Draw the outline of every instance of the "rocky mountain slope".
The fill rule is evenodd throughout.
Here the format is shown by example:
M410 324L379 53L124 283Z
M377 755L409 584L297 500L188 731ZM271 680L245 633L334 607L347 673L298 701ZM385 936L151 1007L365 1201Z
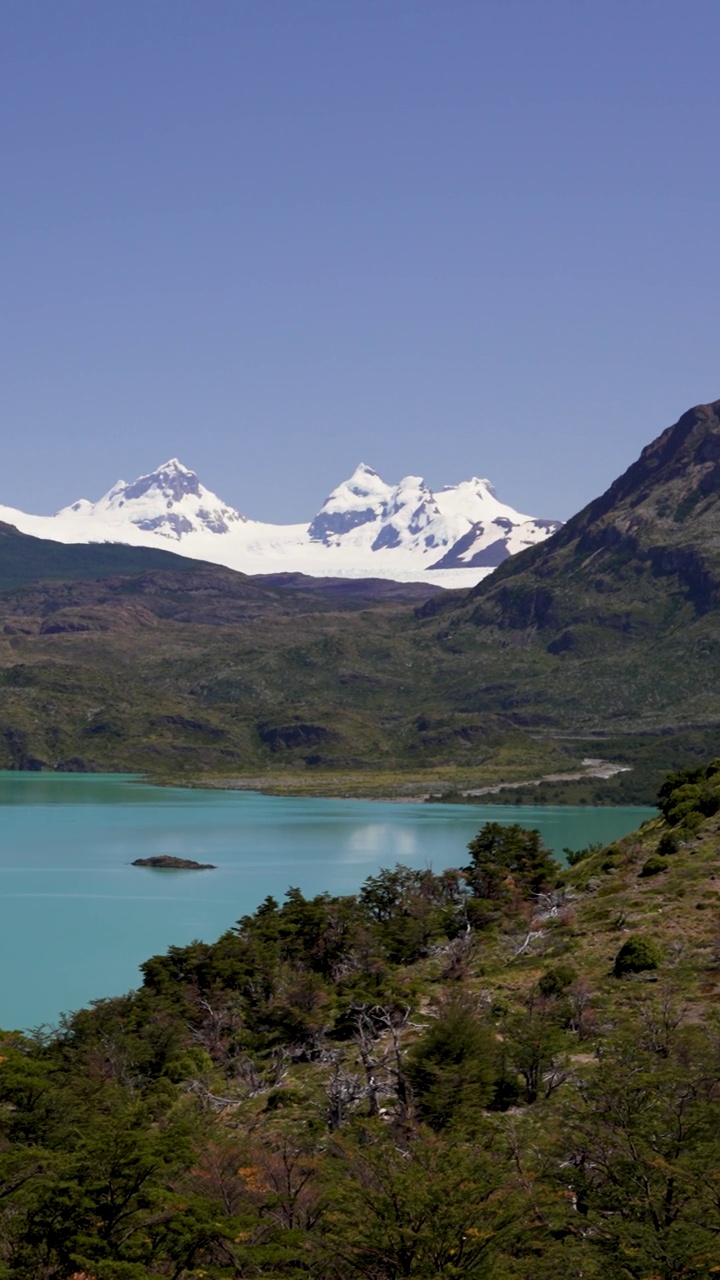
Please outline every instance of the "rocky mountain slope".
M694 735L695 745L706 734L709 749L717 750L720 706L717 676L720 641L718 610L720 575L720 402L695 407L644 449L639 459L607 490L542 545L522 553L466 594L431 600L419 610L428 630L442 646L452 648L473 671L464 690L464 704L478 710L511 712L517 723L536 732L577 740L583 735L620 753L632 742L632 754L679 733Z
M499 501L490 483L476 478L433 494L420 477L409 476L393 487L363 463L331 493L309 524L276 525L248 519L203 486L195 473L173 458L155 471L130 483L120 481L97 502L79 500L51 517L31 516L9 507L0 507L0 519L29 534L68 543L118 541L134 545L171 547L185 555L250 573L300 572L315 576L376 577L406 581L423 581L446 587L472 586L510 555L547 537L559 523L525 516Z
M694 407L644 449L639 459L600 496L579 513L543 545L528 550L470 592L465 604L476 624L539 633L558 651L582 647L585 626L625 635L667 629L676 613L687 612L698 618L717 608L720 597L720 402Z

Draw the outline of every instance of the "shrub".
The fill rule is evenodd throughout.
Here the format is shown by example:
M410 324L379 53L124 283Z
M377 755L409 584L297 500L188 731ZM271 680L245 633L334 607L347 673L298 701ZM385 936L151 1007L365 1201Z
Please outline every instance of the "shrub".
M640 873L641 877L650 877L666 871L669 865L666 859L654 853L644 864Z
M622 850L615 844L609 844L604 851L604 856L600 868L604 873L609 873L615 870L621 864L622 858Z
M703 816L698 810L693 810L682 815L680 820L682 824L678 826L678 830L681 837L685 839L692 839L704 821Z
M706 818L714 815L720 808L720 791L717 785L718 761L714 761L705 768L685 769L670 775L666 778L658 793L658 806L670 826L697 826Z
M565 856L568 867L572 868L580 862L595 853L599 852L603 846L600 842L589 844L582 848L575 850L565 846L562 851Z
M494 1044L490 1027L478 1020L476 1011L468 1000L457 997L450 1001L409 1050L406 1065L407 1077L412 1087L420 1117L435 1130L441 1130L453 1124L469 1124L478 1110L486 1106L493 1096L496 1073Z
M577 977L576 971L569 966L560 964L548 970L543 974L538 983L538 990L544 996L550 996L559 995L568 988Z
M662 957L659 947L651 940L636 936L627 940L623 945L615 958L613 970L614 976L621 977L627 974L657 969Z
M658 792L658 806L666 820L670 820L670 814L680 798L680 793L692 794L692 790L705 778L705 770L701 767L680 770L670 774L666 777Z
M680 842L679 836L677 831L669 831L664 833L659 842L657 853L665 856L674 854L678 850Z

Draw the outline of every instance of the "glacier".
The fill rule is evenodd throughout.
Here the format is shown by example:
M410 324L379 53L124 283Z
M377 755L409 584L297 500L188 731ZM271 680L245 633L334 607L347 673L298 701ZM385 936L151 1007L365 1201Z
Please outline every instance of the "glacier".
M561 522L522 514L500 501L489 479L476 478L433 492L419 476L408 475L393 486L363 462L332 491L309 523L273 524L246 517L203 486L196 474L173 457L156 469L129 483L119 480L99 501L79 500L50 516L35 516L0 504L0 519L25 533L65 543L116 542L172 549L186 556L222 565L247 574L301 573L317 577L386 578L402 582L417 581L448 588L473 586L508 556L547 538Z

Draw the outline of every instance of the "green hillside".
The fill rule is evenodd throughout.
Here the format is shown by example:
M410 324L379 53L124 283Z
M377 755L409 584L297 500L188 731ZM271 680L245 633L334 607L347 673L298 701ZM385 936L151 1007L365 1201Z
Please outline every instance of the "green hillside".
M508 713L517 725L557 741L584 738L587 748L654 769L679 747L679 755L717 748L720 713L718 602L720 598L720 402L692 409L644 450L639 460L603 494L545 542L511 559L464 597L430 601L421 611L438 645L453 648L470 673L462 704L483 713Z
M132 574L154 569L171 569L178 572L197 568L197 561L159 549L129 546L117 543L65 544L20 533L14 526L0 522L0 592L5 592L28 583L40 581L75 581L98 578L114 574Z
M572 519L550 539L510 559L460 601L427 605L427 613L441 613L451 626L466 620L490 638L539 643L551 656L590 655L602 660L606 654L620 654L639 641L672 643L690 623L695 635L710 634L720 598L720 402L692 409L644 450L639 460L602 495Z
M498 767L506 757L505 743L515 743L532 757L533 747L505 716L457 715L437 678L442 667L453 665L418 638L407 588L397 587L398 601L383 583L354 584L350 593L331 582L252 579L212 566L195 566L180 573L167 570L74 583L39 583L0 596L0 763L23 768L146 769L157 775L239 775L261 768L279 776L328 771L408 769L467 762L474 769L499 750Z
M457 857L458 870L435 874L399 866L369 878L355 896L307 898L290 888L282 905L269 898L212 944L195 942L146 961L141 990L79 1010L52 1033L0 1035L0 1277L9 1280L235 1280L250 1276L274 1280L387 1280L473 1277L477 1280L702 1280L720 1271L720 1065L720 936L718 932L720 845L720 761L667 780L660 794L661 816L614 846L570 854L571 868L562 874L533 831L488 823Z
M428 588L407 583L318 581L291 574L259 579L140 548L64 547L4 531L0 541L0 718L0 767L146 770L154 776L339 794L407 794L482 799L486 787L510 782L498 800L648 801L667 768L720 751L718 592L720 588L720 402L694 409L659 437L611 488L544 543L510 559L470 593L450 592L428 599ZM607 759L626 768L610 779L587 777L586 759Z

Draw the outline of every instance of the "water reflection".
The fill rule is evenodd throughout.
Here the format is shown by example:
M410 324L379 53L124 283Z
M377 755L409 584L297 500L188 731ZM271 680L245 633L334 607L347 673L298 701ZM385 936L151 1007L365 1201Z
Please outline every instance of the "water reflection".
M406 829L384 823L375 823L357 827L347 838L344 851L340 855L339 861L348 864L358 864L369 861L383 865L393 865L398 861L413 861L419 850L418 833L411 829Z

